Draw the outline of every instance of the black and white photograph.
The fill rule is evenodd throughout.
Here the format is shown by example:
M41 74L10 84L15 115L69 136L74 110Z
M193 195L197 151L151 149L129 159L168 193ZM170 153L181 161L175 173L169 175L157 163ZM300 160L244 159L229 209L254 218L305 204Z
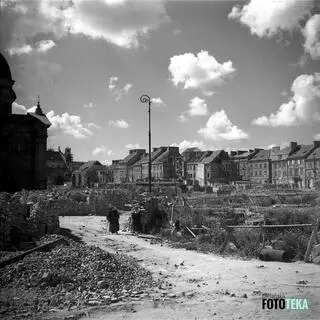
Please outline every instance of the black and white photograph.
M320 320L320 0L0 0L0 320L245 320Z

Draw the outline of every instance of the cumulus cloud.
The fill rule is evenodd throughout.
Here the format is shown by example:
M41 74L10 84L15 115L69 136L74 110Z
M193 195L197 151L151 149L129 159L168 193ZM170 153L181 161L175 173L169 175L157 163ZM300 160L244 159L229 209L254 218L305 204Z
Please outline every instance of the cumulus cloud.
M302 31L303 34L305 38L304 48L306 53L309 53L312 58L316 60L320 59L320 14L316 14L309 19L306 24Z
M30 108L27 108L23 105L16 103L18 102L13 102L12 107L12 113L15 114L27 114L29 111L29 113L33 113L34 112L36 107L34 106Z
M67 112L61 115L57 114L52 110L45 114L51 123L51 127L49 128L49 132L54 135L60 134L61 133L70 135L78 139L84 139L89 137L93 135L93 133L87 126L87 125L81 122L81 117L76 115L69 115Z
M163 100L159 97L157 98L152 98L151 101L153 104L153 105L158 106L165 106L165 104Z
M128 144L124 146L128 149L139 149L140 148L140 144L138 143L134 144Z
M207 104L206 104L205 100L198 97L192 98L189 104L190 110L189 108L188 114L191 116L204 116L208 114Z
M123 86L125 87L119 88L118 84L117 86L118 79L119 81L118 77L114 76L112 77L110 77L108 86L109 90L113 95L114 96L116 101L120 100L123 95L127 94L132 87L132 84L128 83Z
M29 54L33 50L31 46L26 44L23 45L19 47L18 46L14 46L8 49L9 54L12 55L17 55L19 56L23 54Z
M91 122L87 124L87 127L95 129L99 129L102 128L98 125L94 123L91 123Z
M93 39L100 39L112 44L125 48L138 47L140 38L155 30L165 23L170 22L170 19L166 12L165 3L162 1L142 1L124 0L120 1L104 0L89 1L85 0L69 1L53 1L49 0L31 1L19 0L15 1L11 0L5 0L1 2L1 8L4 18L2 22L7 34L4 34L5 46L10 47L20 48L27 44L31 45L34 49L33 42L37 35L42 34L50 35L52 41L59 39L69 34L81 35ZM47 46L48 51L50 46Z
M267 116L264 115L253 120L253 124L261 126L269 126L273 127L282 126L290 126L302 124L311 121L320 121L320 73L316 73L312 75L304 74L297 77L294 81L291 88L293 94L289 101L281 105L277 112Z
M232 123L228 118L224 110L215 112L211 115L207 122L205 127L198 130L198 133L206 139L215 141L224 140L235 140L246 139L249 137L248 134L241 129L234 125Z
M115 120L117 121L111 120L108 122L109 126L118 128L125 129L129 127L129 125L125 120L121 119L122 120Z
M112 154L112 150L110 149L109 149L103 145L100 146L95 148L92 153L93 156L102 155L108 155L108 156Z
M99 128L99 126L93 123L82 123L80 116L74 115L69 115L67 112L61 115L57 114L57 116L53 110L50 110L46 115L51 124L49 131L51 135L66 134L73 136L78 139L84 139L94 134L89 128ZM36 109L36 105L29 108L15 102L12 105L12 112L15 114L21 114L34 113Z
M168 69L172 76L171 80L175 86L182 85L184 89L200 89L205 96L212 96L214 93L213 88L224 84L234 75L236 70L233 66L232 62L228 61L221 64L212 56L206 51L202 51L195 55L192 53L187 53L180 55L176 55L170 58L170 63Z
M280 0L282 1L274 0L266 1L256 0L252 0L247 4L243 5L242 8L238 6L233 7L228 17L236 20L250 28L250 32L260 37L267 37L269 38L277 35L283 31L291 31L299 28L299 23L307 17L309 16L314 4L314 0Z
M42 40L37 43L37 48L35 49L39 52L40 52L44 53L48 51L55 46L56 46L55 42L51 40Z
M194 97L196 98L191 99L189 105L189 110L185 112L178 117L178 121L183 122L187 121L189 115L191 117L194 116L204 116L208 114L207 104L206 104L205 100L198 97Z
M195 147L196 147L200 149L204 149L205 147L204 143L201 141L192 141L184 140L179 143L174 143L170 146L178 146L180 150L181 151L182 151L188 148Z

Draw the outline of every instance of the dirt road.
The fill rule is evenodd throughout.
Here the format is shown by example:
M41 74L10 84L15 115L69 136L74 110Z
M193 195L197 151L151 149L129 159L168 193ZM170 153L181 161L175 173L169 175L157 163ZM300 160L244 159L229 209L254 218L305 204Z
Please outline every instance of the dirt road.
M288 263L274 262L264 262L257 260L246 261L229 257L223 257L179 249L170 248L166 244L126 234L112 235L107 233L105 219L101 217L85 217L62 217L60 222L62 227L71 229L74 235L81 237L86 243L98 246L108 251L125 253L138 259L143 267L151 271L155 278L161 277L172 284L171 288L163 290L158 288L153 292L151 297L142 301L136 301L121 303L100 309L83 318L99 320L108 319L215 319L307 319L312 320L320 319L320 266L301 262ZM307 298L310 302L308 310L262 310L262 297L263 293L273 295L283 295L296 298ZM125 223L127 215L123 213L121 224ZM297 285L300 280L307 281L305 285Z

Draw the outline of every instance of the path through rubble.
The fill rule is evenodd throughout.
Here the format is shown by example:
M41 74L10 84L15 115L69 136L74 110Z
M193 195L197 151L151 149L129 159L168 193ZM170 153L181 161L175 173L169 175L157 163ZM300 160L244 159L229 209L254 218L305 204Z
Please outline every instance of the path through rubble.
M159 277L172 284L171 289L156 288L155 292L151 298L143 301L133 301L129 303L120 303L99 309L82 318L99 320L110 319L193 319L307 319L312 320L320 319L320 265L308 264L301 262L288 263L274 262L264 262L253 259L247 261L231 257L224 257L180 249L171 248L165 243L126 234L113 235L106 232L106 225L105 218L93 216L83 216L81 217L61 217L61 227L70 229L74 235L79 236L86 244L95 245L110 252L125 253L138 259L141 265L152 272L155 278ZM311 303L309 310L305 311L283 310L263 310L261 297L263 293L273 295L285 295L286 297L307 298ZM128 215L124 213L121 218L120 225L125 223ZM302 281L307 284L300 285L296 283Z

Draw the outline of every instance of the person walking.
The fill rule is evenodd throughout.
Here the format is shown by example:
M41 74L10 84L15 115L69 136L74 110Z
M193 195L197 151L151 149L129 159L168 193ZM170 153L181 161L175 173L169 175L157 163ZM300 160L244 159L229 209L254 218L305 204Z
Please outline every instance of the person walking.
M118 232L120 228L119 227L119 213L116 207L112 206L107 216L107 217L109 224L109 232L113 233L113 234Z

